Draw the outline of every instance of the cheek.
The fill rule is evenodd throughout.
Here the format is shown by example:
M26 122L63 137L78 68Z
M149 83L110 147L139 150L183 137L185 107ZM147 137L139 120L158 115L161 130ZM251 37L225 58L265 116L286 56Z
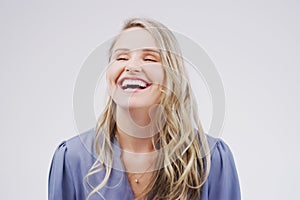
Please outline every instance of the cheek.
M164 81L165 75L164 76L165 73L162 66L160 65L154 65L150 66L147 66L149 67L145 68L146 73L149 77L151 80L153 84L162 85L163 85Z
M109 91L110 90L111 90L115 89L116 85L116 82L120 74L122 73L123 69L120 64L114 64L114 63L109 65L107 70L106 73L106 79Z

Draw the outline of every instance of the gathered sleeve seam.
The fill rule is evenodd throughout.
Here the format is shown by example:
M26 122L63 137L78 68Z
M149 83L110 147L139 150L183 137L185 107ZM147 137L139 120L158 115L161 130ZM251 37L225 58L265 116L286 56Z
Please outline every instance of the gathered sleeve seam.
M67 155L68 153L67 142L65 142L66 153L64 154L66 154L65 157L67 168L68 172L69 171L71 178L73 188L75 193L74 196L75 194L75 200L76 198L76 188L74 184L75 183L74 180L74 176L72 172L70 163Z

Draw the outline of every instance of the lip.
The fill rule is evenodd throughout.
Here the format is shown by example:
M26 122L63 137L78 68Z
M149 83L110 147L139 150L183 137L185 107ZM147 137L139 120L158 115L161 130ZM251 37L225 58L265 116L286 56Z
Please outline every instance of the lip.
M145 89L131 89L131 91L135 91L144 90L148 89L152 84L148 81L142 78L138 77L123 77L117 81L117 85L123 90L125 91L122 86L123 81L126 80L137 80L145 82L147 86L146 87Z

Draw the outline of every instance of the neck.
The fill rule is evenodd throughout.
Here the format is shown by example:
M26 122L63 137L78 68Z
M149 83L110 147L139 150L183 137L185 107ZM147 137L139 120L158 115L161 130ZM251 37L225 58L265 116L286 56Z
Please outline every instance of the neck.
M128 134L123 131L117 126L116 135L116 137L122 149L129 152L138 153L146 153L155 151L153 143L154 138L140 138L134 137Z
M154 159L155 161L159 153L155 150L152 139L157 139L155 138L135 138L125 133L121 130L118 130L118 126L116 132L116 137L119 143L122 150L122 157L124 164L127 173L145 173L153 171L155 164Z
M155 131L154 124L149 115L148 109L124 109L117 106L116 113L117 130L116 134L118 141L123 150L124 150L136 153L141 153L150 152L154 151L153 143L153 139L157 139L157 131Z

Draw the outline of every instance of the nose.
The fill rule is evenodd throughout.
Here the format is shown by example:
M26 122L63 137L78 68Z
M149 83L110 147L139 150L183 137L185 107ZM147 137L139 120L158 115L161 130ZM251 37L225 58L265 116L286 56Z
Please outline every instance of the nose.
M140 72L141 71L140 67L136 67L128 66L128 64L125 68L125 71L128 72Z
M141 63L139 63L133 60L129 61L127 64L126 62L125 71L128 72L141 72Z

